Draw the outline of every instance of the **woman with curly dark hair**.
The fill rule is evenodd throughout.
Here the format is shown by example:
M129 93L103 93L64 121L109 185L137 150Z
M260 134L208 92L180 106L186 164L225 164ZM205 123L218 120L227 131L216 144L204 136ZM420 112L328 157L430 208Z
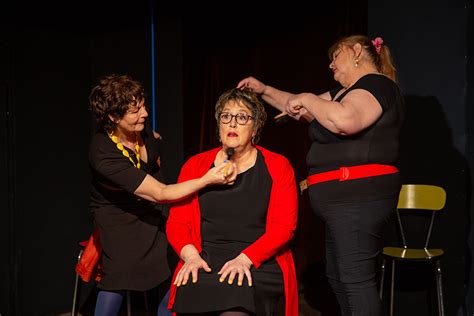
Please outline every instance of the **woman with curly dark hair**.
M90 109L97 119L100 127L91 140L89 152L89 160L92 173L90 208L94 218L94 224L99 233L102 250L103 277L98 284L100 290L96 304L95 315L118 315L125 290L145 291L155 287L168 278L170 273L167 261L167 243L165 235L159 230L161 216L160 211L153 206L161 201L178 200L211 184L232 184L235 179L235 173L231 164L221 164L200 177L178 184L165 185L157 179L159 168L159 141L145 123L148 115L144 101L145 97L142 85L128 76L110 75L103 78L90 94Z

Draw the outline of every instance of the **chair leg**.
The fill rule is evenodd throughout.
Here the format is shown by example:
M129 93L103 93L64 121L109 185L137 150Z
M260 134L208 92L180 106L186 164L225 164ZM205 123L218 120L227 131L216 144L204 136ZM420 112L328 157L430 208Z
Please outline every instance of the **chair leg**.
M80 281L81 281L79 276L76 272L75 281L75 283L73 297L72 308L71 312L71 316L76 316L77 302L79 301L80 291L80 285L81 285ZM77 260L78 263L83 253L83 252L82 248L79 252Z
M437 293L438 299L438 311L440 316L444 316L444 304L443 297L442 278L442 272L441 267L439 259L435 264L436 264L436 272L435 270L436 276Z
M78 274L76 273L75 279L75 283L73 297L72 308L71 312L71 316L76 316L77 308L77 302L79 301L80 283L80 279Z
M381 269L381 275L380 282L379 297L381 301L383 298L384 280L385 274L385 270L386 260L384 257L382 262Z
M131 296L130 291L126 291L126 295L127 309L127 315L130 316L132 315L131 310Z
M394 302L394 295L395 273L395 266L396 260L391 260L392 265L391 270L392 268L391 275L391 281L390 300L390 316L393 316Z

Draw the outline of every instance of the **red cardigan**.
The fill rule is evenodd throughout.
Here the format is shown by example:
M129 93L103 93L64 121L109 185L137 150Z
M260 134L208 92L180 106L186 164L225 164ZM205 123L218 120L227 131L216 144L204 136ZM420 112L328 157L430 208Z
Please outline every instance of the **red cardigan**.
M261 264L274 256L283 273L286 302L286 316L298 316L298 295L296 274L292 254L288 244L294 234L297 222L297 193L293 170L288 160L282 156L257 146L262 153L272 180L272 185L266 224L266 232L252 244L242 251L252 262L257 270ZM190 197L173 205L166 226L166 231L169 242L179 256L184 245L193 244L201 253L201 237L200 226L201 218L197 192ZM200 177L208 171L218 152L222 148L216 148L209 151L198 154L189 159L182 167L178 182ZM168 308L172 309L177 288L172 284ZM182 259L176 268L173 280L183 264Z

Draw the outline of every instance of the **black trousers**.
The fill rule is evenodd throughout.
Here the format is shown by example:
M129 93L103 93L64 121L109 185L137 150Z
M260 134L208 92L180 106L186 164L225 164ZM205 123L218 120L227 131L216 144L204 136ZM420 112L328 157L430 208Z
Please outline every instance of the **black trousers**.
M326 238L325 242L326 252L326 272L328 280L336 295L343 316L378 316L382 314L382 309L377 289L376 274L377 269L376 262L382 246L381 239L383 228L394 212L397 204L398 196L368 201L354 201L322 202L312 198L311 202L314 212L324 220L326 227Z

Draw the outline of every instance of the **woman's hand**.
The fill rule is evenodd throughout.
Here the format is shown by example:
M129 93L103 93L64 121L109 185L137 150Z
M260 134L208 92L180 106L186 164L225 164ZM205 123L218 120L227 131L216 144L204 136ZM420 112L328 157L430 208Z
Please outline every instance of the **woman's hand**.
M232 285L236 276L238 277L237 282L238 287L243 285L244 276L247 276L248 285L252 287L252 277L250 271L251 265L252 267L252 262L245 254L241 253L235 258L225 263L224 265L218 273L220 276L219 282L224 282L228 275L228 284Z
M289 98L286 105L286 111L288 115L294 118L298 118L302 115L307 112L305 108L304 107L303 99L304 97L304 93L300 94L294 95L290 97Z
M306 116L309 112L305 109L307 108L302 107L296 110L299 111L295 114L285 113L292 118L296 120L300 120L301 117L305 117L306 119L305 114Z
M264 94L265 88L267 87L263 83L256 79L252 77L247 77L239 82L237 86L238 89L244 89L246 88L258 94Z
M300 120L301 117L306 115L308 113L307 109L303 106L302 98L302 94L298 94L293 96L289 98L287 103L286 106L286 113L292 118L296 120Z
M212 272L206 261L204 261L198 253L190 255L187 257L183 266L178 273L174 282L174 285L178 286L178 287L182 285L186 285L188 281L191 273L192 277L192 282L195 283L198 281L198 270L203 269L207 272Z
M234 183L237 176L237 169L235 163L231 162L232 161L227 161L218 166L211 168L202 178L206 185L219 184L226 184L231 185Z

